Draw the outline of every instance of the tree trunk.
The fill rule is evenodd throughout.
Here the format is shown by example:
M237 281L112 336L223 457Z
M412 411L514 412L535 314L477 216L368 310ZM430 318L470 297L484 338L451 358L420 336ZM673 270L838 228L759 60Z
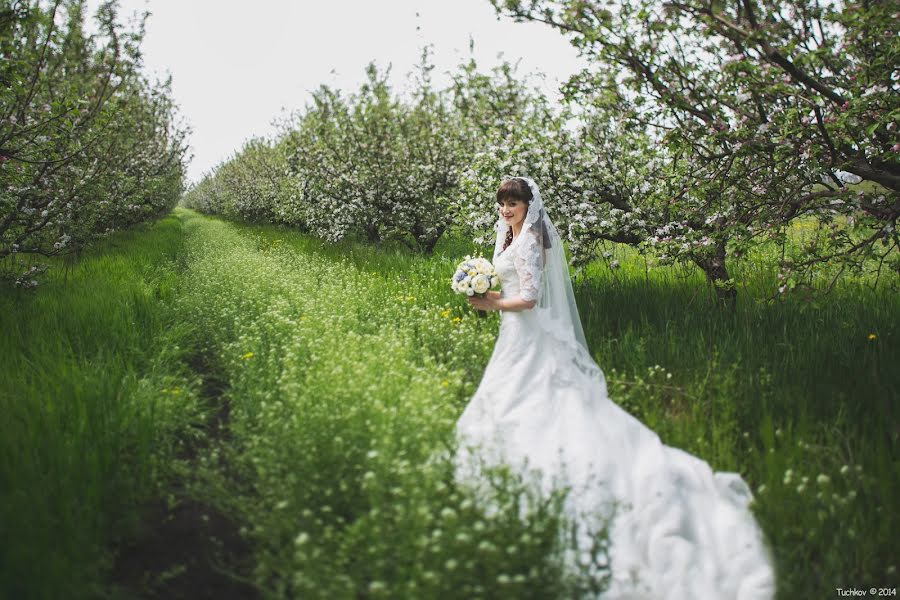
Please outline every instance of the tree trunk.
M381 241L381 237L377 225L370 223L366 223L364 226L364 230L367 240L371 243L377 243Z
M444 227L438 227L436 232L429 235L425 233L425 226L420 223L417 223L413 226L412 231L413 235L421 251L428 256L433 255L434 249L444 232Z
M717 300L733 308L736 304L737 290L730 279L725 262L725 244L724 240L717 243L713 252L707 255L692 254L693 261L705 272L708 281L715 289Z

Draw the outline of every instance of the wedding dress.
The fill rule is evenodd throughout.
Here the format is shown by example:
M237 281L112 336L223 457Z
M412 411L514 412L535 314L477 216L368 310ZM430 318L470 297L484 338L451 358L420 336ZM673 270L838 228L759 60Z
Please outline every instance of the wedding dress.
M460 443L459 472L473 478L472 455L489 464L503 464L542 476L545 489L559 485L571 486L565 509L576 519L590 511L604 512L619 503L610 525L608 555L612 580L601 598L637 600L772 599L776 588L771 554L748 506L753 494L737 473L713 472L708 463L680 449L663 445L658 435L610 400L602 371L589 355L575 304L561 242L543 207L539 191L533 181L524 177L533 193L523 229L504 252L505 222L498 220L494 265L501 281L501 296L538 300L535 309L503 313L495 348L476 391L457 423L456 433ZM590 540L580 539L584 551Z

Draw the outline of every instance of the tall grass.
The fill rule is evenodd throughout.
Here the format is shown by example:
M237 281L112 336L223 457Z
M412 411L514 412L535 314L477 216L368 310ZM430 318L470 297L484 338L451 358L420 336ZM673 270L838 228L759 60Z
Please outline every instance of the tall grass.
M140 501L153 491L175 446L175 436L195 416L195 381L183 370L181 341L187 328L170 309L178 279L183 238L181 221L171 215L151 226L116 235L93 249L69 269L55 258L47 281L33 290L0 289L0 508L0 595L7 598L81 598L98 594L97 584L111 560L107 548L114 538L132 531Z
M664 441L704 457L716 468L740 471L757 489L757 515L773 544L780 570L780 597L822 598L847 581L898 582L897 565L898 501L900 494L900 466L897 457L900 388L897 281L882 282L877 289L850 278L819 299L790 294L784 301L765 301L775 287L775 268L767 269L764 256L743 267L738 304L732 312L715 307L699 273L677 268L644 270L642 259L619 247L620 272L594 267L576 293L590 344L600 364L615 371L611 394L661 434Z

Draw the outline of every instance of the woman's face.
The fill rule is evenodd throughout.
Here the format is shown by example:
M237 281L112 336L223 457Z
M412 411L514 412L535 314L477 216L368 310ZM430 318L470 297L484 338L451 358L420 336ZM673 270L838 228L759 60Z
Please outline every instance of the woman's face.
M498 202L498 210L499 214L509 226L516 228L523 223L527 212L528 204L524 201L513 198L507 198Z

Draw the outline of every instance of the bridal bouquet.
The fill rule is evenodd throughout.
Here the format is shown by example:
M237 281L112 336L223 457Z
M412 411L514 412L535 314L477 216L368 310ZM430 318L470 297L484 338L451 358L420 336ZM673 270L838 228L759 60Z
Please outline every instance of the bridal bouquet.
M458 266L451 281L451 287L454 292L468 296L478 295L483 297L492 287L499 285L499 278L493 266L487 259L480 257L473 258L467 255L464 261ZM476 311L480 317L485 317L485 312L480 310Z

